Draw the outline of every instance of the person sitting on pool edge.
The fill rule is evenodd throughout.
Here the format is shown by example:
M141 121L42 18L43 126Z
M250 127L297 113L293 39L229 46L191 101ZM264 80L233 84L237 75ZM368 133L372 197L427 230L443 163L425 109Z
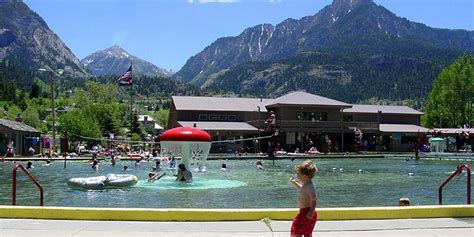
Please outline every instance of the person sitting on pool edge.
M192 173L188 170L186 168L184 164L179 164L178 167L178 172L176 176L177 176L176 181L187 182L193 181L192 180Z

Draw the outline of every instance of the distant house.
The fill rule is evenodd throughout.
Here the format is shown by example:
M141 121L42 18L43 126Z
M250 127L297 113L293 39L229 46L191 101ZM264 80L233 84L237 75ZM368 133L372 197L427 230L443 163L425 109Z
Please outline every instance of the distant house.
M41 132L38 130L21 122L13 121L5 119L0 119L0 155L5 155L6 151L6 147L9 140L13 140L14 146L15 154L24 155L28 155L28 150L30 146L34 148L37 154L40 150Z
M300 91L296 91L275 99L249 98L210 97L173 96L169 117L168 128L179 127L196 127L209 132L215 141L240 138L249 138L271 134L278 130L276 143L280 143L281 147L288 151L294 151L297 147L301 151L309 150L309 146L315 145L319 149L325 151L354 151L358 150L387 151L412 151L418 137L425 135L428 130L420 126L420 121L422 113L406 106L355 105ZM255 151L256 145L249 141L241 143L219 143L213 144L212 151L227 151L230 146L232 149L251 148L246 150ZM257 146L262 152L266 152L270 141L264 140ZM271 132L268 128L271 115ZM359 138L356 133L362 134Z
M140 122L143 126L145 128L149 131L154 131L154 134L157 134L163 130L164 130L164 128L157 124L151 116L147 115L139 115L138 118L138 122Z
M66 113L72 110L67 106L65 107L59 107L55 109L57 115L62 115L60 114ZM48 115L52 113L52 109L51 108L47 108L45 109L46 115Z

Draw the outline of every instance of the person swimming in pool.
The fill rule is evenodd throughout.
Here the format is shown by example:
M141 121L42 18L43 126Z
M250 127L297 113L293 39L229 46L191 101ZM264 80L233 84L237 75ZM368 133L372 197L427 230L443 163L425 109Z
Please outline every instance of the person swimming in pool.
M98 172L98 161L96 160L94 160L92 164L92 168L91 166L92 170L94 170L96 172Z
M152 172L151 171L148 175L148 177L149 177L147 182L150 183L155 182L155 181L160 179L166 175L165 173L164 173L160 175L159 176L157 172L156 174Z
M185 182L191 182L192 180L192 173L188 170L186 168L184 164L179 164L178 167L178 172L176 176L176 181Z

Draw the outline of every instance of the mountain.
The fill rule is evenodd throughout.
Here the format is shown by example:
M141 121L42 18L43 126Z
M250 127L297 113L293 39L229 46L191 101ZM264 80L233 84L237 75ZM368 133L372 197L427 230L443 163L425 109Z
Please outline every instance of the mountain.
M160 68L149 62L148 62L130 54L120 47L115 45L111 47L104 50L98 51L88 56L81 60L83 64L92 74L96 76L107 75L119 75L125 72L129 67L131 62L133 65L133 72L135 75L158 76L171 76L173 73L173 71Z
M308 51L299 53L295 56L269 62L262 61L245 63L210 75L208 81L201 87L223 93L233 92L242 95L264 95L268 97L277 97L292 91L302 90L319 95L352 103L373 98L386 99L393 101L401 101L409 99L418 101L422 104L430 90L432 82L442 70L442 64L410 58L397 56L377 55L369 57L351 57L325 52ZM458 52L443 51L452 56Z
M263 93L276 95L289 92L285 85L315 92L322 89L314 86L324 86L335 93L344 94L341 84L350 87L368 84L365 94L375 93L374 80L383 87L382 96L388 96L387 90L402 79L399 75L406 75L404 65L410 67L411 82L427 88L421 91L421 95L431 88L431 81L436 77L425 78L437 72L465 51L474 52L474 31L437 29L399 17L382 6L376 4L371 0L335 0L315 15L305 17L299 20L288 19L275 26L268 24L262 24L246 29L239 36L219 38L199 53L188 60L181 70L174 75L174 79L192 83L202 87L214 87L238 92L242 89L245 94L259 95ZM366 78L367 72L362 70L375 70L371 79ZM348 92L350 98L355 98L361 93ZM297 83L302 80L311 81L314 83ZM399 99L403 93L391 95Z
M49 27L43 19L20 0L0 0L0 61L4 61L35 72L40 68L59 69L64 69L66 74L75 77L80 77L89 75L80 62L71 51Z

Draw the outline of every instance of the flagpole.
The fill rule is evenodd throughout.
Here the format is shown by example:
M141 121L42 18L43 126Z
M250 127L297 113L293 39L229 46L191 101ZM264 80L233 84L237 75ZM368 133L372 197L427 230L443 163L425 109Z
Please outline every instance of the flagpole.
M130 116L131 121L130 126L130 137L132 137L133 123L133 84L132 82L130 89L130 114L131 118ZM132 71L132 74L131 75L133 79L133 68ZM131 69L132 67L133 66L131 62Z
M128 70L117 79L117 80L119 83L119 85L128 86L132 87L130 89L130 134L132 133L133 123L133 83L132 62L130 62L130 66Z

